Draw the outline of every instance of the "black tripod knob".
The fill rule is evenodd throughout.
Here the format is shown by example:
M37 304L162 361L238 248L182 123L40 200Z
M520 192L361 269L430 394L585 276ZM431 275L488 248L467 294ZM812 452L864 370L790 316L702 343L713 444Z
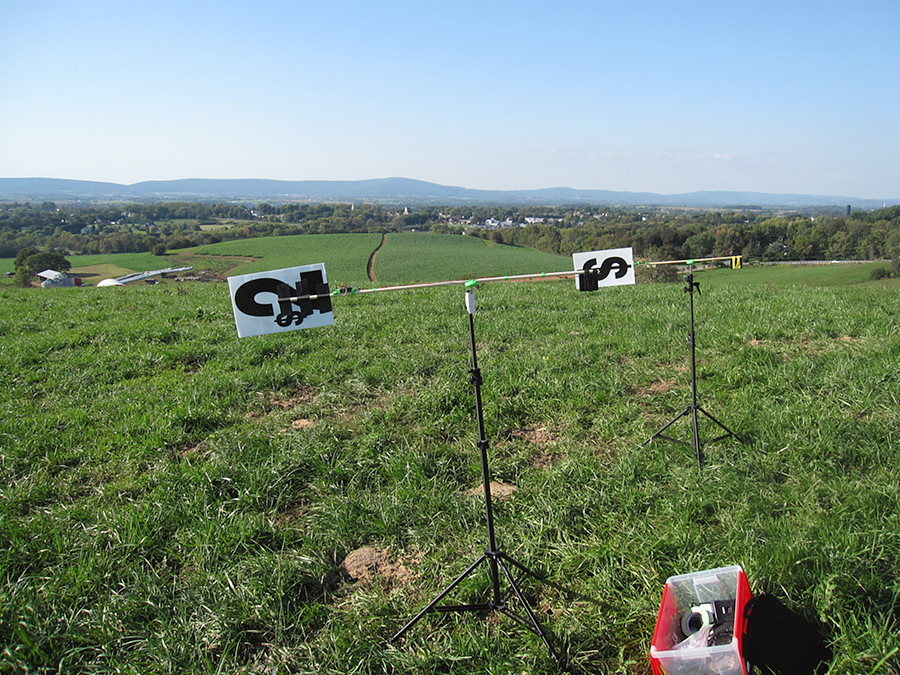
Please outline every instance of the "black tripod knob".
M683 290L687 293L692 292L695 287L699 296L700 293L700 283L693 281L693 274L691 273L686 276L685 280L686 284Z

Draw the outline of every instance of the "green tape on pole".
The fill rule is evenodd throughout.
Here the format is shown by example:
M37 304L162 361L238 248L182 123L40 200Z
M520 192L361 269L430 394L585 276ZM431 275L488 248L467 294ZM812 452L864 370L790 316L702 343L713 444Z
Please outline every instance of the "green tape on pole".
M465 282L465 288L469 288L477 286L477 280L472 279Z

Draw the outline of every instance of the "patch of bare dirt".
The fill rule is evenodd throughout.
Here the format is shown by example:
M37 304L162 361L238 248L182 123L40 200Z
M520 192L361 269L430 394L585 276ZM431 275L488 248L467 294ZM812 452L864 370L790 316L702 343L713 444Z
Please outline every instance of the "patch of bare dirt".
M223 281L226 279L225 275L210 269L195 269L187 273L172 277L171 275L160 275L164 279L173 279L177 282L188 281L201 281L205 282L214 281Z
M274 520L274 525L278 527L288 527L301 520L307 511L308 507L305 501L300 500L287 507L285 511L277 515Z
M534 427L523 429L515 429L511 431L512 436L519 438L538 445L542 445L556 442L557 438L549 431L545 428L541 427Z
M491 495L493 500L502 501L511 497L517 489L516 486L496 481L490 481L490 487ZM483 486L480 485L464 493L469 496L483 496Z
M179 455L182 459L189 460L204 458L209 454L208 444L204 441L203 441L195 445L184 445L179 447L178 452Z
M654 395L667 393L674 390L677 386L675 380L668 380L658 379L643 387L632 387L633 393L637 396L645 398L649 398Z
M351 551L344 560L341 566L351 579L363 583L369 582L375 579L380 579L395 583L408 583L415 578L415 573L393 559L389 549L381 549L377 547L368 546Z
M533 458L532 463L533 466L538 469L545 469L555 462L560 457L556 453L540 452Z
M291 422L290 428L287 427L279 429L280 434L288 433L291 429L300 431L313 429L316 425L314 420L303 418L298 418Z
M316 388L312 386L301 386L289 396L284 398L280 396L273 396L270 400L272 405L286 409L291 409L310 402L314 399L317 392Z

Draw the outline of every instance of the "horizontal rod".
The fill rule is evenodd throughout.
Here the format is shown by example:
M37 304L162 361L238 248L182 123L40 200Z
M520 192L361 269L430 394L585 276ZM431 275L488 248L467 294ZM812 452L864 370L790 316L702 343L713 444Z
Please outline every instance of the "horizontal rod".
M463 285L471 281L482 282L520 280L550 277L562 277L567 275L571 276L579 274L579 271L574 271L554 272L486 277L480 277L473 279L430 282L415 284L355 290L354 293L363 293L422 288L435 286L456 285Z
M313 300L320 298L343 295L350 295L390 291L453 285L464 285L471 281L479 282L521 280L539 278L574 276L581 273L575 270L562 272L550 272L530 274L485 277L481 277L473 279L441 281L363 289L353 289L346 293L341 293L340 289L325 295L317 295L313 294L278 298L283 301Z
M650 262L638 262L636 265L642 264L647 266L651 266L671 264L685 264L692 265L696 263L725 260L731 260L742 256L720 256L718 257L713 257L692 259L674 260Z
M348 293L343 293L339 290L333 291L326 295L318 295L314 294L299 296L284 297L279 300L294 302L302 300L313 300L326 297L360 294L454 285L463 285L471 281L481 282L522 280L555 277L572 277L581 274L584 270L570 270L559 272L548 272L528 274L485 277L479 277L474 279L441 281L361 289L351 289ZM671 264L687 264L692 265L698 262L705 262L731 259L736 256L721 256L708 258L649 262L636 262L636 266L642 264L648 266Z

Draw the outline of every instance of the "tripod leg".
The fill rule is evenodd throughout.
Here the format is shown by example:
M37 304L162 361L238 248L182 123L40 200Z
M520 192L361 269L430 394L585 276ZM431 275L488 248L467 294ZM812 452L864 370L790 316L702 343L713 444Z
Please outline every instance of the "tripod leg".
M722 429L728 433L724 436L720 436L717 440L724 438L730 435L736 438L740 443L745 444L745 441L738 435L727 427L712 415L701 407L698 406L698 410Z
M464 579L482 562L488 557L483 555L473 563L436 597L390 639L391 644L396 641L421 619L424 615L430 611Z
M698 406L692 406L692 422L693 444L698 464L698 468L702 468L703 458L700 440L698 419L697 414Z
M667 429L684 416L688 414L693 409L689 406L673 419L655 433L646 441L638 447L643 447L658 437L663 436L663 434Z
M538 635L542 640L553 658L558 662L559 658L552 646L546 633L537 619L529 605L519 589L509 570L503 561L503 557L498 556L498 562L511 587L523 609L530 620L531 626L527 626L521 619L508 611L503 612L508 616L521 622ZM533 575L531 571L508 558L513 564Z

